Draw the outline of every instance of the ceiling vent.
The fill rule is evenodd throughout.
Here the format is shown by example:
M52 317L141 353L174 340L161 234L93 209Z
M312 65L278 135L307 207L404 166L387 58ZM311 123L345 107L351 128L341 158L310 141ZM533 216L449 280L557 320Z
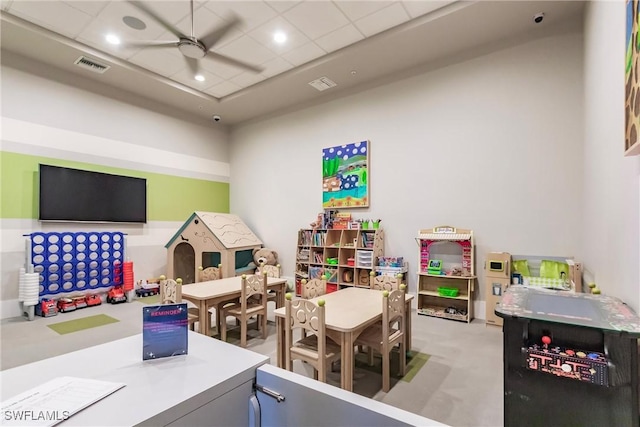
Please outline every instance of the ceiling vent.
M323 91L330 88L335 87L337 84L331 80L327 77L322 77L308 83L310 85L315 88L319 91Z
M110 67L109 65L105 65L97 62L85 56L81 56L73 63L81 67L87 69L94 72L102 74L107 71Z

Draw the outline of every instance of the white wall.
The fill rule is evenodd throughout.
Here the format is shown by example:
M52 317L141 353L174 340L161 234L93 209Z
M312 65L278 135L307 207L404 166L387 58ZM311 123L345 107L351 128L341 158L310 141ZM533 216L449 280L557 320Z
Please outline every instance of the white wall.
M508 251L514 254L565 256L579 253L581 228L583 111L582 106L582 34L579 28L568 33L531 41L338 100L235 129L232 133L231 156L231 211L240 215L268 246L278 251L285 275L293 275L297 228L307 227L321 209L321 148L369 139L371 143L371 208L351 211L358 218L381 218L386 232L386 254L405 257L414 273L418 259L415 238L419 229L445 224L474 229L477 246L475 267L480 276L486 251ZM476 299L484 301L483 278ZM415 275L411 273L410 290L415 291ZM477 317L485 317L483 310L475 312Z
M640 157L623 157L624 147L624 103L625 15L625 1L609 2L588 2L585 15L584 86L585 101L584 178L584 191L582 241L580 256L584 261L589 274L604 293L615 295L627 303L637 311L640 309L640 229L639 225L640 219Z
M227 130L210 122L201 121L191 121L189 116L157 103L67 72L41 64L3 50L2 55L2 72L1 113L4 117L112 140L160 150L174 154L185 154L227 164L229 159ZM187 168L177 166L173 171L167 167L148 169L145 164L154 163L154 159L133 158L123 151L117 163L109 162L108 166L128 167L130 162L137 163L133 167L160 173L170 173L183 176L208 179L218 178L222 182L228 181L228 171L212 170L207 174L195 174ZM13 150L9 140L2 149ZM47 155L41 151L37 154Z
M2 137L0 141L0 151L47 157L218 182L229 182L228 135L226 129L213 128L213 124L195 123L163 106L135 97L116 89L96 84L3 51L1 72L2 106ZM33 218L3 218L0 227L0 318L20 315L17 286L19 268L23 267L25 256L25 234L40 231L121 231L128 234L127 256L134 262L134 274L136 279L155 277L165 272L166 252L164 246L187 218L178 218L174 221L150 221L145 225L105 224L82 225L67 223L41 223Z

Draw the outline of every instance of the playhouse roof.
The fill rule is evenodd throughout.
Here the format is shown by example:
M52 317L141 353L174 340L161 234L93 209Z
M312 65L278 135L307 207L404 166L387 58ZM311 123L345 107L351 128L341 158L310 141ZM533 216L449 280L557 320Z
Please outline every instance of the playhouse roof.
M215 236L225 248L229 249L262 245L262 242L237 215L222 213L195 211L174 235L164 247L168 247L181 235L184 230L192 221L196 217L206 226L213 236Z

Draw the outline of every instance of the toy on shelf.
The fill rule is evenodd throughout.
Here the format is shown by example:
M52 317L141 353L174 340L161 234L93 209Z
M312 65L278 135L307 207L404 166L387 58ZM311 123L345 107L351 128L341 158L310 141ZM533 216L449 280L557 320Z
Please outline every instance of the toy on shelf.
M88 307L94 306L101 305L102 301L100 295L96 294L90 294L86 296L86 303Z
M442 260L430 259L428 260L428 264L427 273L430 274L435 275L439 275L443 274L442 269Z
M43 298L40 303L36 305L36 310L35 308L36 315L44 317L49 317L57 315L58 311L56 301L51 299Z
M515 283L531 287L544 288L574 292L582 292L582 263L576 261L570 257L542 256L516 255L512 255L512 282L515 278Z
M150 279L153 281L146 280L148 281L141 281L143 280L138 281L138 285L135 290L136 296L141 297L146 297L159 294L160 290L159 279Z
M408 263L404 261L404 257L378 257L378 266L375 266L372 273L374 273L371 277L371 281L373 281L373 277L380 275L385 276L390 276L399 279L401 283L407 284Z
M84 296L75 296L77 297L73 297L72 300L77 310L78 309L85 308L89 305L87 305L86 297Z
M122 286L117 286L115 287L114 287L110 290L109 291L107 295L107 302L113 304L121 303L127 301L127 299Z
M362 229L378 229L380 226L381 219L364 219L360 221Z
M486 325L503 326L503 319L495 314L495 308L501 302L503 294L511 284L518 284L522 281L511 276L512 262L511 254L507 252L488 252L484 264L485 290Z
M272 271L278 264L278 253L274 250L266 248L255 248L252 252L253 258L253 262L258 266L255 271L255 274L261 274L261 266L266 266L267 271Z
M335 217L333 220L332 229L349 229L352 221L352 218L350 213L336 213Z
M71 298L65 298L60 298L57 303L57 307L58 311L62 313L76 310L76 306Z

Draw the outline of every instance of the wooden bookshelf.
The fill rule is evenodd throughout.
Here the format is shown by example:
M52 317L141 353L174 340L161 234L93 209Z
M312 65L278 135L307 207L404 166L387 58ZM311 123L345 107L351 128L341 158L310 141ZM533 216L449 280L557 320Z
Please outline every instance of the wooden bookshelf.
M296 251L296 268L295 272L296 288L296 294L300 296L300 280L305 279L317 278L323 274L327 274L327 291L331 292L348 286L369 287L370 272L374 270L377 265L378 257L384 256L384 230L379 229L299 229Z

